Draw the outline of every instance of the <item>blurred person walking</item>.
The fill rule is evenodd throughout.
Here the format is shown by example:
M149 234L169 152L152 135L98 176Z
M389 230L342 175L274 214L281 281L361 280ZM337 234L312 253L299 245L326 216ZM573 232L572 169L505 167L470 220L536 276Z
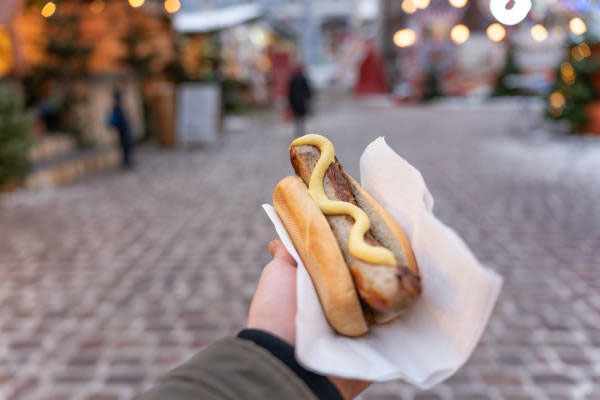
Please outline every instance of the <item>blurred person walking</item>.
M122 153L122 166L131 170L134 166L133 153L133 139L131 133L130 125L124 110L122 103L122 94L119 90L115 90L113 97L113 105L109 119L109 125L115 128L119 135L119 141Z
M308 81L304 74L302 66L298 66L290 79L288 91L288 97L289 105L293 115L295 126L295 137L299 137L305 135L305 119L310 111L310 101L312 94Z

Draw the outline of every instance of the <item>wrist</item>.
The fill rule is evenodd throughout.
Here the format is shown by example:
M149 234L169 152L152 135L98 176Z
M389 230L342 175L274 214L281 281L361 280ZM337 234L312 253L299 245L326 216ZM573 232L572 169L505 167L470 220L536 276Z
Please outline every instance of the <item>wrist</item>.
M247 325L247 330L255 330L264 332L274 336L286 342L289 346L294 346L295 342L295 333L293 327L291 329L287 329L278 324L260 323L260 324L249 321Z
M283 339L267 331L256 329L244 329L238 335L239 338L251 341L268 351L296 375L314 393L317 398L324 399L341 400L345 398L334 383L328 378L310 371L301 366L295 358L294 347Z

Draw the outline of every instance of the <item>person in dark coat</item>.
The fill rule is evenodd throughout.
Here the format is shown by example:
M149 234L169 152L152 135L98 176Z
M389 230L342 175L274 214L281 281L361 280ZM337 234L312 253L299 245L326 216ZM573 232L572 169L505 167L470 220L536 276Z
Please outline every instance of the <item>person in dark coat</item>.
M122 165L126 168L133 168L134 164L133 157L133 140L129 123L122 104L122 95L120 91L116 90L113 95L114 104L110 115L109 124L115 128L119 135L119 141L122 152Z
M288 95L289 106L292 112L296 128L295 132L296 138L305 134L304 127L306 117L310 111L310 101L312 94L308 81L303 72L303 69L300 65L294 72L289 82Z

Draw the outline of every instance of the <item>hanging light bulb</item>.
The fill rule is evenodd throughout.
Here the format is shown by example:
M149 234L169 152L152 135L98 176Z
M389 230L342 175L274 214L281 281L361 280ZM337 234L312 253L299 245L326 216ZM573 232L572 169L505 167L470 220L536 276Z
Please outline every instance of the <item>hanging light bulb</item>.
M458 8L462 8L467 4L468 0L449 0L449 2L453 7Z
M53 1L49 1L42 7L41 14L43 17L48 18L52 16L56 11L56 5Z
M450 37L452 41L456 44L462 44L467 41L470 35L470 33L469 28L462 24L458 24L451 29L450 33Z
M180 8L181 4L179 0L165 0L164 3L164 8L167 12L172 14L177 12Z
M417 9L424 9L428 7L430 3L430 0L412 0L413 3Z
M578 17L573 17L569 22L569 27L572 33L576 35L580 35L584 34L587 30L587 27L585 23L582 19Z
M487 29L486 28L486 33L489 39L495 42L499 42L505 38L506 32L505 28L500 24L498 23L494 23L490 25L489 25Z
M412 0L403 0L401 4L401 7L404 12L408 14L413 14L417 9L415 5Z
M547 39L548 35L548 31L547 30L544 26L540 24L536 24L530 29L530 33L532 37L535 41L541 42Z
M145 2L145 0L128 0L129 3L131 7L136 8L141 7Z
M416 41L416 33L412 29L406 28L397 31L393 37L393 41L396 46L403 48L412 46Z

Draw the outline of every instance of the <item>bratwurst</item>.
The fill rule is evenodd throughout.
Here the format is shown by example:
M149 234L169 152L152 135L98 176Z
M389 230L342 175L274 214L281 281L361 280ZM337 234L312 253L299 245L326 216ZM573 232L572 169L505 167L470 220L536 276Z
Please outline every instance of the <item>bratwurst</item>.
M336 157L324 174L323 185L326 196L332 200L338 200L351 203L368 212L371 224L369 230L364 234L364 239L369 245L385 247L394 254L396 262L394 266L368 263L353 256L348 245L350 233L355 220L349 215L325 215L351 273L361 300L369 306L365 311L366 318L381 323L391 319L407 308L420 295L421 287L417 265L405 235L397 225L389 224L391 217L351 176L345 173ZM290 159L295 172L303 181L308 186L315 167L321 155L319 148L311 145L292 145L290 149ZM384 226L394 231L395 236L384 233Z

